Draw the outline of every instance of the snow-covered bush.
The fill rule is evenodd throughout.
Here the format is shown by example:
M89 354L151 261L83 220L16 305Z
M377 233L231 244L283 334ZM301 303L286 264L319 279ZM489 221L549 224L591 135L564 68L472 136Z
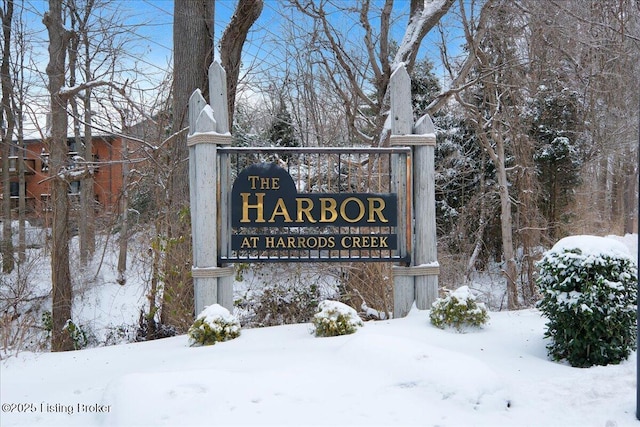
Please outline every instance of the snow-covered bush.
M537 282L542 298L537 305L548 320L545 335L553 341L546 347L554 360L566 359L572 366L579 367L617 363L627 358L634 346L636 333L637 266L624 245L612 239L592 236L572 236L561 240L538 262L539 274Z
M254 298L252 302L253 316L253 324L259 326L273 326L285 324L300 323L308 322L315 312L317 308L319 292L318 286L313 284L308 285L279 281L264 285L262 290L254 294Z
M260 327L311 322L318 308L318 303L325 299L337 299L339 293L337 288L336 273L335 268L327 263L309 264L293 263L295 264L254 264L242 266L236 270L236 283L234 287L234 304L237 309L236 314L244 327Z
M433 325L439 328L443 329L448 326L453 327L461 333L465 327L480 327L488 321L489 317L485 304L476 302L475 296L467 286L462 286L450 293L445 298L438 298L432 305L430 313L430 320Z
M205 308L198 316L193 324L188 330L189 346L213 345L217 342L225 341L233 339L240 335L241 326L237 318L230 313L227 309L217 304L214 304Z
M314 333L316 337L327 337L351 334L356 332L357 328L364 325L358 314L352 307L337 301L327 300L323 300L318 307L319 311L314 316L312 322L315 328Z

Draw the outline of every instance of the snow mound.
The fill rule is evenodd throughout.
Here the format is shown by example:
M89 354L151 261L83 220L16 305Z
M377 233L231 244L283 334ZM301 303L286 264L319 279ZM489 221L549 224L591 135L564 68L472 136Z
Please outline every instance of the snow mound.
M343 303L337 301L329 300L323 300L319 305L320 312L315 315L317 317L327 318L333 320L337 320L340 315L353 320L354 326L357 326L356 323L362 323L358 321L358 315L356 311L351 307Z
M213 345L217 342L227 341L236 338L240 335L241 325L237 318L230 313L227 309L217 304L214 304L207 307L200 313L195 321L188 331L189 342L189 346Z
M451 293L451 296L455 298L460 305L466 305L468 301L475 301L476 299L469 287L465 285L458 288Z
M237 323L236 317L231 314L227 309L222 306L218 304L214 304L206 307L198 316L197 319L201 319L205 322L210 324L222 322L227 323Z
M635 261L625 244L620 241L609 238L589 235L577 235L563 238L556 243L549 252L554 253L560 253L578 248L584 256L607 256L613 258L620 258L629 259Z
M360 327L364 325L355 309L341 302L330 300L325 300L320 303L318 307L320 311L314 315L313 324L315 328L314 334L319 337L325 337L352 334Z

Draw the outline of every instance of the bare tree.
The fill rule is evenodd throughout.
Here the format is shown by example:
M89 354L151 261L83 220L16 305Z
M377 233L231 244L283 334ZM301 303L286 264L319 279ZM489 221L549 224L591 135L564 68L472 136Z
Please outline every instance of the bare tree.
M171 172L166 210L168 238L164 272L163 304L161 314L162 322L183 329L190 325L193 315L193 288L190 276L191 252L187 217L184 213L188 206L188 186L186 133L188 100L194 90L199 88L207 99L208 93L208 70L213 58L214 0L199 0L186 2L176 2L174 6L174 41L173 124L174 136L171 141L167 158L167 165ZM235 95L243 43L250 28L260 14L263 4L261 0L241 0L229 26L225 31L221 41L222 61L227 67L228 105L233 106L235 102ZM232 116L232 109L230 109L230 121Z
M57 351L73 350L73 343L64 328L71 318L72 287L69 260L69 205L68 194L70 183L87 173L86 164L81 164L79 168L69 161L69 147L67 143L67 132L68 126L67 107L72 98L95 88L107 86L126 97L126 90L111 80L89 80L69 87L64 84L67 74L67 51L74 34L64 26L64 6L62 0L51 0L43 21L49 33L49 63L47 67L48 87L50 95L51 121L50 135L48 140L50 156L49 170L50 176L53 219L52 226L52 247L51 254L53 298L52 315L53 328L52 337L52 350ZM70 13L75 13L74 4L67 4ZM73 55L70 59L70 65L75 65Z
M74 135L79 156L88 166L80 181L80 210L83 214L79 216L80 258L82 264L86 264L95 251L95 219L93 165L92 116L92 88L87 88L81 99L83 106L83 117L81 118L78 106L77 97L70 97L74 123ZM92 59L91 44L89 40L89 19L94 12L95 0L88 0L81 6L73 0L68 5L72 31L70 40L69 53L70 86L76 86L76 73L84 73L84 81L92 81ZM84 125L81 130L82 121Z
M110 93L115 91L124 96L127 89L127 83L115 89L112 79L122 72L122 55L133 36L123 35L134 31L130 28L123 28L123 17L118 7L111 9L111 3L98 0L72 0L66 5L70 19L71 36L69 46L69 86L73 88L80 82L85 83L83 89L69 98L73 116L73 126L77 152L86 172L78 177L80 185L79 191L80 197L79 204L82 214L78 219L80 254L81 263L86 264L95 251L96 215L96 203L94 191L94 176L97 166L93 153L93 127L96 121L95 110L111 108L102 104L101 99L110 99ZM100 85L85 84L102 80ZM101 88L108 88L108 93L101 92ZM127 99L127 103L131 104L131 99ZM116 128L121 123L115 123Z
M509 309L515 309L519 306L518 291L518 272L513 231L513 205L509 172L512 168L508 159L514 154L514 146L525 143L522 136L522 131L517 122L523 104L519 86L524 80L523 59L515 45L524 22L518 22L506 2L498 2L488 23L489 29L480 40L468 22L465 12L465 4L461 1L459 5L464 26L467 45L472 53L477 59L468 78L474 79L476 84L455 94L458 102L465 110L474 126L476 137L488 155L495 169L500 201L500 226L504 266L503 271L507 284L507 304Z
M176 1L174 5L173 41L174 45L173 92L173 137L168 146L165 166L170 174L168 193L165 210L167 237L166 253L164 261L164 279L163 302L161 314L163 324L176 326L182 330L190 325L193 315L193 289L190 268L192 261L189 234L189 226L185 212L188 208L188 151L186 143L186 131L188 114L188 100L195 89L200 88L204 95L208 96L207 72L213 56L214 0Z
M11 36L14 4L13 0L5 0L0 15L2 22L2 30L3 38L2 49L3 53L2 62L0 66L2 86L2 108L0 114L2 145L2 165L3 199L2 205L3 231L1 246L2 260L2 271L6 273L11 272L14 267L14 253L11 224L12 223L11 204L10 169L10 159L15 123L15 119L11 101L13 90L13 86L10 71Z
M51 124L49 145L50 157L51 193L53 212L51 261L53 298L52 307L52 351L73 350L73 343L70 336L65 330L66 323L71 319L72 301L72 287L69 260L69 236L68 219L69 215L68 182L64 173L68 165L67 126L67 112L68 98L61 92L65 84L66 68L66 55L69 38L69 33L63 25L63 0L49 0L49 10L45 13L43 21L48 30L49 40L49 62L47 66L48 84L51 107Z
M318 63L324 67L330 82L343 101L348 125L352 130L351 135L366 143L383 144L388 143L388 134L382 133L387 111L389 81L391 74L400 63L404 63L410 73L413 68L423 39L453 5L454 0L411 0L408 20L402 40L396 46L391 37L393 0L387 0L380 7L368 0L363 1L356 7L329 0L313 1L290 0L298 11L312 19L316 25L308 38L314 40ZM362 37L356 48L350 48L346 38L336 26L330 12L337 11L345 16L354 16L354 20L360 24ZM366 88L370 83L374 89L372 94ZM374 19L379 19L378 24L374 24Z
M558 40L550 48L566 64L573 88L581 95L583 105L589 155L585 164L585 185L579 196L588 206L598 206L589 212L589 217L599 222L600 232L630 233L633 229L633 217L637 218L637 205L633 189L637 182L637 120L639 97L638 91L623 89L636 86L640 72L640 21L637 1L626 0L618 2L593 1L586 8L580 1L553 2L559 12L559 17L547 17L554 25L549 32L550 40ZM541 15L548 16L549 11L541 10L538 5L530 4L531 8Z
M25 107L27 100L27 94L30 86L25 77L25 70L26 66L25 61L30 49L30 45L27 35L26 25L21 17L24 10L24 3L18 12L18 17L15 21L15 50L14 54L15 62L13 65L12 78L14 95L12 99L12 108L14 112L16 124L16 131L18 155L17 165L19 193L18 194L18 261L23 264L26 260L26 212L27 208L26 203L26 169L24 159L24 154L26 149L24 141Z
M220 48L221 64L226 71L227 83L227 91L229 126L230 130L233 125L233 120L235 108L235 101L240 70L242 49L248 33L250 29L262 12L263 6L263 0L239 0L230 22L226 28L220 42Z

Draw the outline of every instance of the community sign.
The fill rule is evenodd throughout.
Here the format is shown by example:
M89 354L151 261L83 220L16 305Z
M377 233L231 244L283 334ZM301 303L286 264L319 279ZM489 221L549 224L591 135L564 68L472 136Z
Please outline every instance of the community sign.
M242 170L234 182L231 197L231 226L235 231L231 239L231 250L239 251L312 250L316 251L373 250L397 250L397 235L388 231L397 226L397 195L372 193L298 193L294 180L285 169L274 163L256 163Z

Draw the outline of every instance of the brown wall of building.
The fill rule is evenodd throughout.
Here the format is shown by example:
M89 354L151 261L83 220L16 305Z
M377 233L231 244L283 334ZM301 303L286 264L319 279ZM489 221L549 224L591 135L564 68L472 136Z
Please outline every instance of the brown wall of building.
M109 136L93 137L93 148L94 158L99 164L94 176L94 192L98 214L115 212L118 208L119 198L122 189L123 177L122 157L121 150L121 138ZM47 145L41 140L25 140L26 151L24 156L25 160L25 172L27 207L27 218L41 219L48 223L47 218L50 213L47 205L50 192L50 175L53 171L47 170L48 160L48 152ZM18 183L17 164L14 159L12 165L17 165L11 168L11 182ZM0 187L0 195L4 198L2 185ZM17 197L12 197L15 201L14 206L17 207Z

